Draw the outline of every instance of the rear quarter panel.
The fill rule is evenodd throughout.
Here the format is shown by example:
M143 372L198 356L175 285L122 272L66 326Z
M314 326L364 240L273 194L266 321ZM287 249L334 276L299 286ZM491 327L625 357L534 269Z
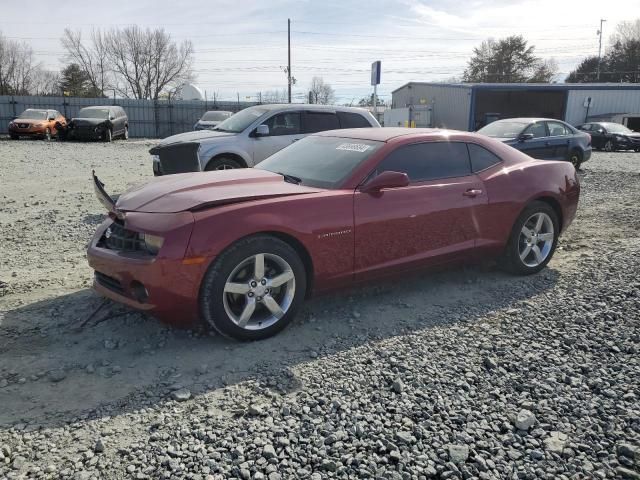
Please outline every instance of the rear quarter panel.
M354 244L353 231L353 190L339 190L239 203L217 207L207 210L194 212L195 223L193 232L186 256L196 257L201 256L208 257L210 263L225 249L241 238L261 233L270 233L295 239L308 252L313 268L315 290L328 290L347 285L352 281Z
M573 166L568 162L529 160L509 162L488 169L479 173L487 192L489 204L485 221L481 222L478 247L502 249L507 242L516 219L527 205L533 201L543 199L559 210L562 232L569 226L576 214L580 188L576 172Z

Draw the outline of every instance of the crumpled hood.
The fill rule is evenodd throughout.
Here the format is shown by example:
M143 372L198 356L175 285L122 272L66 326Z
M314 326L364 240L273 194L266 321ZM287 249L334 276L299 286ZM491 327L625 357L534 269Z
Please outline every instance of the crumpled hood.
M108 121L108 119L104 118L103 119L95 118L74 118L70 121L76 126L95 126L99 125Z
M282 196L306 194L322 191L322 189L303 186L285 182L281 175L263 170L249 168L219 171L186 173L157 177L145 184L131 189L121 195L116 204L117 210L156 213L172 213L209 207L210 206Z
M223 132L208 130L187 132L171 136L164 139L157 146L163 146L180 142L198 142L206 139L210 139L222 137L228 137L236 135L235 133Z

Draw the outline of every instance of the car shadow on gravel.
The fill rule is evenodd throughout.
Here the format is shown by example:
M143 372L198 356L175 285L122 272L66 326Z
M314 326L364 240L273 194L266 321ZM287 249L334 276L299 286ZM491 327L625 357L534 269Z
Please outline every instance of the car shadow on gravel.
M162 324L150 317L105 300L87 289L26 305L0 314L0 428L12 427L34 429L44 426L64 426L80 419L119 415L168 401L172 392L186 387L194 396L251 378L261 377L282 394L297 387L291 369L302 363L319 360L331 354L395 336L462 322L480 321L493 311L504 309L514 315L527 306L526 301L553 288L560 274L551 267L531 277L513 277L488 268L475 267L420 275L398 282L362 287L346 293L319 297L307 302L297 320L287 329L273 338L253 343L240 343L209 334L205 331L181 330Z

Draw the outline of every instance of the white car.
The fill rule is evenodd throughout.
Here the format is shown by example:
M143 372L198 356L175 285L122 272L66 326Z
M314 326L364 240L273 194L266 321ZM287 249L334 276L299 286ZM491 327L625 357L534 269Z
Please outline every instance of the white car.
M278 151L307 135L321 131L349 128L359 128L380 127L379 123L366 109L347 107L295 104L276 104L249 107L235 114L210 130L183 133L166 138L150 150L152 156L154 176L179 173L251 167Z

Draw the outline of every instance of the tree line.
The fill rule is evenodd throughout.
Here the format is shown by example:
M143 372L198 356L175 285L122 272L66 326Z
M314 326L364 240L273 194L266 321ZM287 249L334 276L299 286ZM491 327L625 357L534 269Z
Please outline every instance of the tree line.
M182 83L194 81L194 49L191 41L175 42L163 28L151 29L134 26L106 30L96 29L84 38L80 31L65 29L61 40L66 64L60 72L47 70L36 60L34 51L29 44L0 35L0 95L62 95L85 97L100 97L114 94L124 98L155 99L174 96ZM552 82L559 77L556 60L541 58L523 36L516 35L500 39L487 39L474 49L461 78L449 81L488 83ZM618 23L601 60L596 56L586 57L564 80L569 83L600 82L640 82L640 19ZM336 100L333 88L320 77L313 77L309 89L309 100L314 103L332 103ZM264 103L286 101L285 91L270 91L260 95ZM358 104L369 105L372 99L363 97Z

